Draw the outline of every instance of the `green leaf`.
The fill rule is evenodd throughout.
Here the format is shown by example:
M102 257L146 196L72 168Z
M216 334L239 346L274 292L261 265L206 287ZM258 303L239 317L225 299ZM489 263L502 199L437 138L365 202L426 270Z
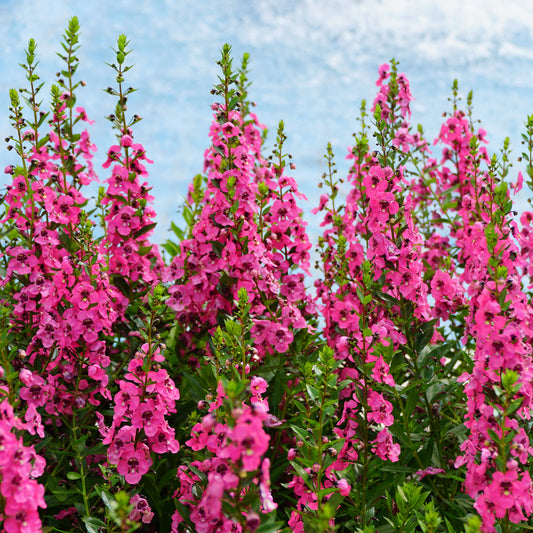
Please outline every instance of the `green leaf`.
M306 389L309 396L312 401L315 402L320 398L320 392L312 385L308 383L306 385Z
M225 320L225 326L228 333L233 336L238 337L241 335L242 331L242 326L238 323L230 319Z
M132 238L135 240L139 238L141 236L147 233L156 227L157 223L152 223L146 225L140 229L134 234Z
M81 478L81 474L77 472L72 471L67 473L67 478L70 480L76 480Z
M489 428L487 428L487 432L489 435L494 441L494 442L499 443L501 440L497 433L493 430Z
M279 531L283 526L285 522L275 521L275 513L271 513L267 515L262 515L262 519L263 521L259 527L256 531L256 533L275 533Z
M105 528L107 527L105 523L101 520L97 518L93 517L83 517L83 521L86 527L88 533L99 533L99 528Z
M148 254L152 249L153 246L151 245L149 246L144 246L139 248L138 253L139 256L144 256Z
M205 483L207 482L207 478L206 474L194 466L192 465L188 465L188 469L192 471L201 481Z
M380 291L376 291L374 294L377 298L390 304L394 306L399 304L399 300L388 294Z
M76 490L70 489L65 489L59 488L57 489L50 489L50 491L59 501L63 502L67 500L72 501L72 496L77 495L80 493Z
M433 335L434 331L434 327L437 321L438 320L433 320L423 323L421 326L418 334L415 341L415 348L417 352L421 352L424 347L429 343Z
M86 442L88 437L89 436L85 435L76 440L71 442L71 445L73 449L80 453L82 453L87 450L86 449Z
M174 243L173 241L167 240L163 245L164 249L168 252L171 257L172 258L176 257L180 252L180 248L178 244Z
M507 415L509 416L514 413L519 409L523 402L523 397L522 399L521 397L517 399L512 401L507 410Z
M93 446L88 449L86 454L87 456L92 455L105 455L107 451L108 447L105 445L101 443L100 443Z
M127 281L124 277L119 274L115 273L111 275L112 283L127 297L131 300L133 296L131 289Z
M418 363L420 367L426 366L431 358L439 362L441 358L447 356L451 349L451 346L448 344L443 344L434 347L430 349L424 350L420 355ZM430 365L435 364L433 363L429 363Z
M412 384L415 386L412 386L408 396L405 408L405 413L407 418L410 418L420 398L420 391L416 388L416 384Z
M291 464L295 470L299 477L301 477L306 484L308 484L307 483L309 479L309 473L300 465L296 462L294 461L290 461Z
M116 504L115 500L108 492L103 489L102 489L100 495L106 507L110 510L114 510L114 508Z
M369 304L372 300L372 295L370 294L366 294L361 301L363 305L365 305Z
M291 424L291 428L297 436L299 436L305 443L309 437L309 433L305 430L299 427L292 425Z
M62 231L58 231L58 236L60 241L63 245L66 250L72 254L76 253L80 248L79 246L72 238Z

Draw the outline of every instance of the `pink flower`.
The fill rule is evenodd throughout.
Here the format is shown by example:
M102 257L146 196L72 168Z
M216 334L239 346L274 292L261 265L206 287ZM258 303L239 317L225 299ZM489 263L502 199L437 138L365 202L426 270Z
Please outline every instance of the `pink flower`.
M264 432L261 421L255 418L242 416L239 420L231 432L231 443L228 447L228 452L231 459L235 462L242 459L243 467L246 471L252 471L258 469L264 454L268 449L268 444L270 437Z
M400 445L392 442L392 435L385 429L378 433L377 437L374 442L378 445L374 449L375 453L383 460L389 460L392 462L397 462L399 458L400 452Z
M523 185L523 176L521 171L519 171L517 175L517 179L515 183L510 186L514 189L515 194L519 192L522 189Z
M120 145L123 147L131 147L133 143L132 137L129 135L123 135L120 140Z
M340 494L345 497L349 496L349 495L351 491L351 487L347 481L346 479L341 479L337 481L336 485L339 490Z
M302 520L300 514L295 511L292 511L288 524L291 529L292 533L304 533L304 525Z
M396 214L399 209L399 205L395 199L394 195L390 192L376 192L370 199L369 206L371 219L376 219L381 223L386 223L392 215Z
M163 413L156 408L154 400L148 399L145 403L141 404L135 409L131 418L131 423L134 428L143 429L145 433L148 437L153 437L159 432L159 428L163 425L164 421Z
M261 473L259 486L261 502L262 507L264 512L271 512L277 508L277 503L274 502L270 489L270 460L266 457L261 464Z
M37 511L30 509L21 509L14 515L10 516L6 516L3 526L6 533L32 533L41 531L42 525Z
M401 147L401 150L406 153L409 151L409 145L414 144L414 140L413 136L409 132L408 127L402 127L397 130L394 138L392 142L393 146L397 147Z
M135 494L130 500L130 504L135 506L134 507L129 516L129 520L137 521L141 520L144 524L150 524L154 515L146 499L141 497L139 494Z
M496 531L494 527L495 520L494 507L494 503L484 495L481 495L474 504L474 507L479 514L482 520L484 532L492 533Z
M250 386L251 392L253 396L260 396L266 392L268 385L264 378L256 376L253 376L251 380Z
M30 250L24 250L20 245L7 250L7 254L12 257L8 265L6 275L9 278L14 270L20 274L29 274L36 265L37 265L38 261L35 255Z
M177 453L180 448L180 444L175 438L175 433L174 428L171 428L165 420L164 425L159 428L157 433L149 440L151 448L153 452L161 454L169 452L172 453Z
M130 414L136 410L139 404L142 392L138 386L130 382L123 380L119 380L120 391L114 396L115 408L115 416L121 417L126 414Z
M471 497L475 499L480 492L484 491L490 478L489 474L487 472L487 463L484 462L479 465L474 463L470 465L469 475L466 477L465 484L465 492Z
M150 468L152 461L148 452L146 445L138 443L135 447L133 443L128 443L122 448L117 467L118 473L124 476L127 483L136 484L140 481L142 477Z
M516 470L509 470L505 473L497 471L493 474L492 483L484 490L485 497L493 503L495 516L502 519L508 510L514 505L516 499L521 496L524 489L518 479L518 474Z
M316 215L319 211L323 210L329 200L329 196L326 194L321 194L319 202L319 206L312 209L312 213Z
M285 327L279 324L274 323L270 323L268 334L268 341L272 346L275 351L279 353L284 353L288 350L289 346L293 339L293 334Z
M389 76L390 65L386 63L381 65L378 69L379 77L375 84L379 87Z
M99 303L100 296L98 292L94 290L94 287L88 283L84 282L79 282L74 288L72 292L71 303L77 305L81 309L88 309L91 304Z
M516 457L518 457L519 461L524 464L527 462L529 456L533 454L533 449L529 443L529 439L523 428L519 428L519 429L513 440L511 447L511 454Z
M371 409L368 415L368 419L378 424L382 424L386 426L389 426L393 424L394 420L392 413L393 407L391 403L384 399L382 395L371 390L368 400L368 404Z
M209 473L207 487L202 498L202 502L206 503L209 507L212 516L217 516L221 513L222 507L222 500L224 492L224 482L222 476L214 473Z
M395 384L393 377L389 374L389 366L383 359L381 354L376 361L374 367L372 371L372 377L379 383L385 383L390 386L393 387Z
M78 117L79 119L89 123L90 125L94 124L94 121L89 119L84 108L80 106L79 106L77 107L76 108L76 112L78 113Z

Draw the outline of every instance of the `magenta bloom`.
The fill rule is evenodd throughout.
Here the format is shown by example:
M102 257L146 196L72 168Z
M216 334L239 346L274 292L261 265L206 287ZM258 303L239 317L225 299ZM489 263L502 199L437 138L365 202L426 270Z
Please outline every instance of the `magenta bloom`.
M522 496L523 489L522 485L518 479L518 474L516 470L508 470L506 473L497 471L493 475L493 481L485 491L485 496L493 503L495 516L502 519L508 510L513 507L517 498Z
M140 481L142 477L149 469L152 464L152 460L145 445L139 444L135 447L134 447L133 443L128 443L122 448L117 467L119 474L124 475L126 482L132 484L136 484Z
M261 480L259 484L261 503L262 507L265 512L270 512L276 509L277 505L274 501L270 489L270 460L266 457L261 464Z
M369 396L368 403L371 410L368 415L368 419L378 424L382 424L386 426L389 426L393 424L394 420L392 413L393 408L391 403L386 400L381 394L371 391Z
M268 340L271 344L275 351L279 353L284 353L288 350L289 346L293 339L293 335L292 332L282 325L273 323L274 324L270 324L268 334Z
M231 433L231 443L228 447L229 456L236 463L240 458L243 464L243 468L247 471L253 471L258 469L262 461L262 457L267 450L270 438L264 431L262 427L262 421L257 418L250 418L242 416L239 420Z
M339 479L337 483L337 488L338 488L341 495L345 497L349 496L351 490L351 486L350 485L347 481L346 479Z
M160 428L164 423L165 420L162 412L156 409L155 403L151 398L144 403L139 405L134 411L131 420L132 426L138 429L144 429L145 434L149 437L153 437L158 433Z
M130 504L135 506L134 507L129 516L130 521L131 520L137 521L141 520L143 523L148 524L151 522L154 515L149 505L147 500L139 495L140 494L136 494L130 499Z
M253 376L251 380L250 386L251 390L253 396L260 396L264 393L266 392L268 386L267 383L264 378L256 376Z
M5 533L33 533L41 530L42 526L38 512L34 510L22 510L22 509L13 516L7 516L3 524Z
M392 462L398 462L401 449L400 451L400 445L396 443L393 443L391 434L385 429L378 433L377 437L375 441L376 446L374 450L376 454L379 457L384 460L389 460Z

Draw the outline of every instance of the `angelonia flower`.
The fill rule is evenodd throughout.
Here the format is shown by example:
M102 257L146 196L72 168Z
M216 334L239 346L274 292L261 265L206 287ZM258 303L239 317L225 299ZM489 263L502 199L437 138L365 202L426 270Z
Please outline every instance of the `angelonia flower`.
M208 452L205 460L192 462L191 467L204 473L208 484L201 489L201 498L196 497L201 480L195 472L184 465L178 467L179 488L175 495L178 501L186 503L190 510L190 518L198 532L213 533L227 527L232 531L242 531L240 522L225 515L222 510L222 500L233 502L245 496L248 490L243 483L248 477L256 479L262 511L266 513L273 511L277 506L273 500L270 490L270 461L265 455L269 448L270 437L265 431L265 422L269 419L268 404L264 402L257 390L263 388L262 378L255 378L256 392L252 395L250 405L243 402L234 405L229 414L224 416L223 402L227 397L223 384L219 381L217 397L210 405L208 414L192 428L191 437L185 444L196 452L204 450ZM177 526L184 520L178 509L173 516L173 531L178 531ZM244 511L250 523L253 511Z
M160 346L153 348L145 342L130 361L124 378L117 380L119 390L113 398L114 414L111 426L106 426L104 417L98 413L99 430L103 437L103 443L108 445L107 459L110 464L116 465L118 473L124 476L126 482L132 485L138 484L143 475L148 472L153 462L151 454L178 453L179 444L175 437L175 429L169 425L166 416L176 412L175 405L180 396L179 391L165 369L158 366L164 360Z
M130 504L134 506L134 507L129 516L129 519L135 522L139 522L140 521L145 524L149 524L152 520L154 515L146 499L139 495L140 494L135 494L130 500Z
M470 312L466 324L466 334L476 339L473 370L462 375L459 380L465 383L468 411L465 423L470 433L460 448L464 453L456 460L456 466L466 464L467 473L465 486L483 520L484 531L494 531L494 520L508 516L511 522L518 523L530 515L533 508L533 486L525 464L533 451L523 429L531 415L532 400L531 313L527 298L522 289L521 273L526 270L518 259L518 250L510 231L512 224L503 211L508 195L507 187L499 183L492 167L483 171L480 162L463 178L470 181L470 188L466 189L459 212L464 226L457 232L456 240L465 265L461 278L468 287ZM471 211L472 202L480 206L478 217L473 217ZM476 143L471 143L471 151L475 162Z
M99 405L99 397L108 398L108 377L104 369L111 364L100 336L111 334L113 326L121 316L126 304L125 296L110 282L103 259L92 239L92 225L82 207L87 201L77 187L94 180L93 167L89 165L94 147L85 131L74 152L86 165L75 163L64 168L66 141L59 139L52 128L49 144L31 148L28 159L31 163L27 177L15 175L6 195L8 207L6 219L17 226L21 236L17 245L6 247L7 272L0 285L13 287L11 327L18 332L26 332L28 343L24 348L27 367L21 369L21 397L26 403L25 419L30 423L29 431L43 435L42 415L57 417L89 404ZM54 116L57 121L65 120L65 104L61 98ZM78 117L86 117L84 109L77 107Z
M155 212L150 206L154 198L149 194L150 188L146 181L141 182L148 174L144 163L154 163L146 157L144 148L141 144L132 142L131 131L122 135L119 145L114 145L109 148L103 168L111 168L111 176L106 179L107 186L99 202L105 209L104 219L106 226L106 232L101 244L101 252L109 258L109 275L119 275L138 284L149 285L161 279L164 269L157 245L150 242L148 238L153 232Z
M404 167L396 162L394 154L385 160L372 150L362 137L347 155L353 162L347 181L349 185L345 206L337 207L338 182L334 180L333 155L329 146L327 157L330 171L323 184L331 189L330 193L323 194L314 213L325 212L321 226L325 228L319 243L322 276L315 283L321 311L325 321L324 333L337 358L344 361L339 378L354 380L340 393L344 400L336 434L345 441L337 461L356 462L361 448L358 438L362 418L357 414L364 411L364 423L376 429L371 451L383 460L398 461L401 446L394 442L388 429L393 423L392 405L379 390L380 385L394 386L395 382L381 353L383 345L397 348L406 343L403 325L397 321L401 306L413 305L413 314L420 324L429 320L428 288L423 278L423 240L416 227L413 218L414 201L407 189ZM406 77L397 73L394 65L391 77L390 65L382 65L377 84L379 88L372 110L381 132L391 127L397 133L393 145L398 150L407 152L426 149L425 141L409 133L409 103L412 99ZM388 300L376 301L371 295L377 285ZM362 372L363 367L369 368L369 372Z
M41 532L42 524L39 515L38 508L46 508L44 497L44 486L35 480L43 475L45 465L45 459L35 453L33 446L28 447L24 445L21 438L16 436L16 431L26 429L26 424L16 417L12 407L6 398L0 402L0 492L2 499L2 508L0 512L0 522L3 531L11 533ZM2 395L8 391L2 386L0 391Z
M205 151L205 190L194 200L190 190L189 205L197 201L199 213L189 237L181 242L179 254L172 260L169 273L170 297L167 302L184 326L183 337L190 348L206 330L212 333L221 317L233 314L239 289L245 288L250 298L250 314L253 318L252 336L259 360L269 353L286 353L293 339L295 330L309 328L307 318L314 316L315 308L305 289L304 274L309 271L309 254L310 244L297 200L303 197L298 191L295 181L283 172L284 162L270 163L261 156L262 132L264 128L252 112L245 118L237 108L226 108L224 104L213 104L214 118L210 129L211 147ZM284 135L280 129L279 142L283 143Z
M40 111L32 42L24 67L32 90L23 90L34 122L24 118L17 90L10 91L12 119L16 134L9 138L21 162L4 169L10 181L0 201L5 207L0 264L0 519L1 531L20 533L108 527L154 530L171 521L171 532L249 532L286 527L292 531L351 529L377 531L387 519L398 530L414 515L424 531L464 519L455 510L479 514L482 533L521 530L533 513L531 421L533 386L531 283L533 248L533 213L526 211L515 219L509 190L520 191L524 175L508 188L508 142L500 158L488 155L486 131L474 127L469 96L466 113L459 108L456 88L432 151L421 129L411 125L411 85L394 60L378 67L377 93L369 109L361 105L361 128L348 152L349 172L339 180L330 144L318 205L312 212L322 217L314 276L315 295L305 286L311 276L311 247L300 202L305 199L291 175L283 123L278 128L272 155L265 156L266 128L249 109L246 71L232 72L228 46L224 46L219 79L202 174L192 180L183 210L186 229L173 228L180 241L163 245L171 257L168 265L151 239L156 219L146 165L152 163L131 128L140 118L126 119L128 89L123 88L127 38L119 36L116 63L118 89L106 89L119 99L112 121L118 139L106 152L104 181L93 209L84 188L98 181L93 164L94 146L82 123L91 123L70 85L77 66L75 20L66 34L72 46L63 46L68 66L51 90L52 108L48 115ZM533 188L533 115L524 138L528 185ZM383 474L391 472L408 487L391 495ZM418 509L399 502L416 495Z
M8 397L18 396L15 406L23 421L16 428L44 440L59 435L59 441L68 435L78 439L78 423L85 424L87 448L93 447L96 421L105 439L109 461L129 484L136 484L152 465L152 454L177 453L179 445L166 419L174 411L179 392L166 370L161 368L161 346L141 345L131 360L127 351L140 344L135 338L143 336L128 323L140 305L136 297L145 296L143 303L149 303L153 288L163 277L163 265L157 248L149 240L155 214L149 205L153 199L145 182L139 184L139 178L146 176L144 148L131 140L131 131L121 137L119 146L111 147L104 169L114 162L108 189L101 194L103 238L96 238L83 187L97 180L92 163L94 147L86 130L77 135L72 127L81 121L90 122L82 106L73 108L74 95L53 85L52 90L52 110L48 135L37 134L37 125L27 130L16 92L11 92L13 116L19 136L22 166L5 168L12 180L3 199L7 208L2 222L11 228L11 235L1 253L6 275L0 280L2 303L13 310L2 324L16 341L17 355L12 359L10 373L18 376L16 382L1 375L2 383L8 383ZM0 473L3 495L8 502L14 497L21 507L18 511L10 502L6 509L5 531L41 531L36 506L44 507L43 488L27 476L40 476L41 458L32 451L22 452L22 440L9 440L20 447L13 465L20 463L18 478L8 469ZM84 479L88 471L102 475L97 463L102 457L89 454L73 462L73 480ZM120 404L109 427L97 407L123 401L129 393L132 404ZM152 519L146 500L134 501L136 512L146 524ZM56 519L74 518L72 511L64 510ZM124 363L126 374L115 373Z
M468 311L463 335L457 339L473 357L473 369L462 374L458 381L464 384L467 409L465 424L469 431L467 439L461 445L461 453L454 462L456 467L466 466L465 492L476 501L474 506L482 518L482 531L494 532L496 521L507 517L512 524L526 520L532 509L532 485L527 469L523 468L532 452L524 427L529 419L531 410L531 319L528 301L522 287L522 276L528 273L527 213L521 218L525 229L520 233L509 214L509 191L501 177L502 171L489 156L482 143L486 143L486 133L482 128L475 132L466 114L456 108L442 126L437 140L443 147L440 162L428 158L427 169L439 204L448 206L445 214L435 213L434 217L440 220L426 245L428 250L425 254L434 301L433 316L446 321L463 308ZM443 237L443 221L447 221L448 235ZM451 256L452 247L458 249L455 260Z

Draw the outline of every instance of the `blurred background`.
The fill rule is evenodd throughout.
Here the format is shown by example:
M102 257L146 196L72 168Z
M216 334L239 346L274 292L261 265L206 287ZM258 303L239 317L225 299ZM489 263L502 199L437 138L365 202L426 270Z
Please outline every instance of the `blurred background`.
M529 0L347 0L112 0L53 0L0 0L0 140L11 134L8 116L8 89L24 86L24 74L18 64L24 60L24 49L30 36L38 41L39 75L47 83L42 93L47 99L50 85L61 62L55 54L69 18L76 14L82 27L79 76L88 83L78 94L78 102L96 122L89 130L99 150L94 159L101 181L107 176L101 166L107 149L115 140L105 116L114 111L115 100L101 90L113 84L112 71L104 62L113 62L116 37L124 32L131 41L133 69L127 74L126 85L140 89L129 98L128 109L144 118L134 129L136 141L143 143L154 164L149 167L158 220L155 242L164 242L171 220L180 221L177 212L193 176L201 171L211 117L211 90L218 73L216 62L225 41L232 45L236 67L245 51L251 54L251 99L257 103L256 112L271 133L267 146L272 147L278 122L283 118L288 139L287 147L297 168L290 172L310 201L304 207L312 239L316 239L319 223L309 212L318 202L318 182L325 169L323 156L327 142L332 142L340 174L347 171L345 156L356 128L360 102L364 97L370 105L374 97L378 66L393 57L400 62L399 70L407 74L414 97L412 123L421 123L430 141L437 135L444 111L450 110L451 83L457 77L462 95L474 90L474 116L488 132L491 151L498 151L507 135L515 158L521 153L520 137L527 114L533 114L533 3ZM1 143L0 168L14 161ZM0 184L7 184L7 176L1 173ZM515 163L511 180L521 166ZM525 198L520 198L519 206L525 207Z

